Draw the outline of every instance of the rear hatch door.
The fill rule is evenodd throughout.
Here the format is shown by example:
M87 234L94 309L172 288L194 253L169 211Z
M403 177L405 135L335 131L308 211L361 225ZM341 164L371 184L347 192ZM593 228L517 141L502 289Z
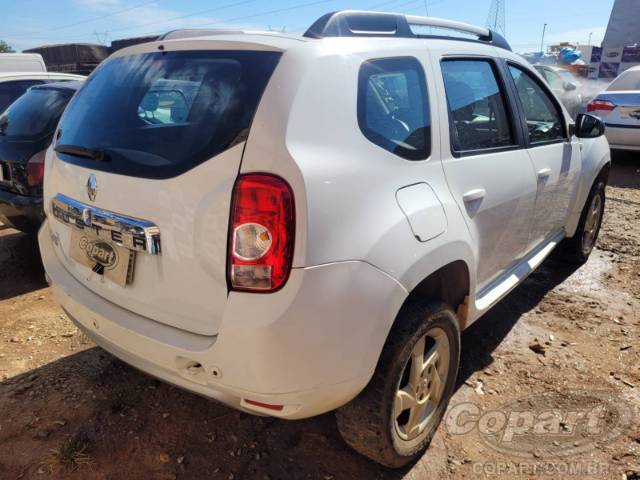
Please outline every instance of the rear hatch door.
M170 41L164 49L116 56L104 62L70 103L61 120L52 151L48 157L45 195L53 235L58 238L57 254L70 273L95 293L131 311L159 322L202 335L215 335L227 301L226 267L228 223L232 189L239 170L244 146L255 111L280 55L278 51L251 50L251 46L226 42L221 50L173 50ZM117 226L115 236L105 224Z

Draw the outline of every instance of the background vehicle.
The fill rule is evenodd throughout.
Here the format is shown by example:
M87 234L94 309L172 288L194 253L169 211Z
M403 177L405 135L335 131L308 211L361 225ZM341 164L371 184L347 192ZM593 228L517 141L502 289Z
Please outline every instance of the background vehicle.
M554 66L544 65L534 65L535 69L543 76L551 88L553 92L563 103L573 118L582 110L583 99L579 89L579 82L573 74L569 70Z
M47 70L43 59L40 54L30 53L0 53L0 72L46 72Z
M423 451L439 423L455 385L460 352L460 331L473 323L537 267L556 246L567 238L565 256L584 262L594 246L602 217L609 150L599 118L581 114L575 124L538 74L510 50L504 38L484 28L439 19L350 11L328 14L318 19L302 37L269 33L226 34L154 42L119 51L102 64L72 100L60 122L55 144L47 153L44 195L47 219L39 235L43 261L54 293L72 320L98 344L141 370L245 411L291 419L312 416L338 408L338 425L345 440L360 452L388 466L404 465ZM471 35L473 39L417 36L410 25L448 28Z
M55 128L68 102L81 85L79 80L33 86L0 115L0 222L20 230L35 233L44 218L42 207L42 188L45 152L51 142Z
M0 74L0 114L12 103L25 92L29 87L46 83L73 80L84 80L85 77L77 75L50 72L40 73L6 72Z
M606 135L612 149L640 151L640 66L635 66L619 75L608 87L588 103L586 111L595 113L602 118L607 126Z

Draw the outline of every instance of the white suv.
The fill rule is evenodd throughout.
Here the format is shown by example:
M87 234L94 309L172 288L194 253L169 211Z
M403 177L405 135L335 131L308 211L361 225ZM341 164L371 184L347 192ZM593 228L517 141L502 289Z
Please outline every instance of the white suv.
M66 109L46 162L45 202L48 219L38 235L46 271L56 296L69 316L94 341L124 361L166 381L254 414L297 419L337 409L338 425L346 441L367 456L390 467L408 463L426 448L454 390L460 354L460 333L526 277L565 238L567 257L584 262L594 245L602 217L610 154L599 119L583 114L575 124L535 70L509 50L504 38L486 29L438 19L380 13L345 11L322 16L302 37L270 33L224 33L192 38L165 39L116 52L93 73ZM444 28L464 33L464 38L443 36Z

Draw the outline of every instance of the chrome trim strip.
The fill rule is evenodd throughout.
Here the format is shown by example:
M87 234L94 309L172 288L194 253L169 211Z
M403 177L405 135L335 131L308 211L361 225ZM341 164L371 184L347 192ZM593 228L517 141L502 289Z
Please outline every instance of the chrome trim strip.
M51 204L53 216L62 223L82 229L89 229L93 231L100 237L131 250L143 252L152 255L161 255L160 229L153 223L146 220L134 218L100 209L74 200L62 194L57 194L52 200Z

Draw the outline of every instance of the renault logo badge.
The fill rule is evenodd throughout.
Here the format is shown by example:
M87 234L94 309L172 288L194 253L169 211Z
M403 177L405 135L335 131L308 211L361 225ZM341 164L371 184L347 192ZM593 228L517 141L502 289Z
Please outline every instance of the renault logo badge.
M90 174L87 181L87 194L90 201L95 201L95 199L97 195L97 180L95 175L94 174Z

